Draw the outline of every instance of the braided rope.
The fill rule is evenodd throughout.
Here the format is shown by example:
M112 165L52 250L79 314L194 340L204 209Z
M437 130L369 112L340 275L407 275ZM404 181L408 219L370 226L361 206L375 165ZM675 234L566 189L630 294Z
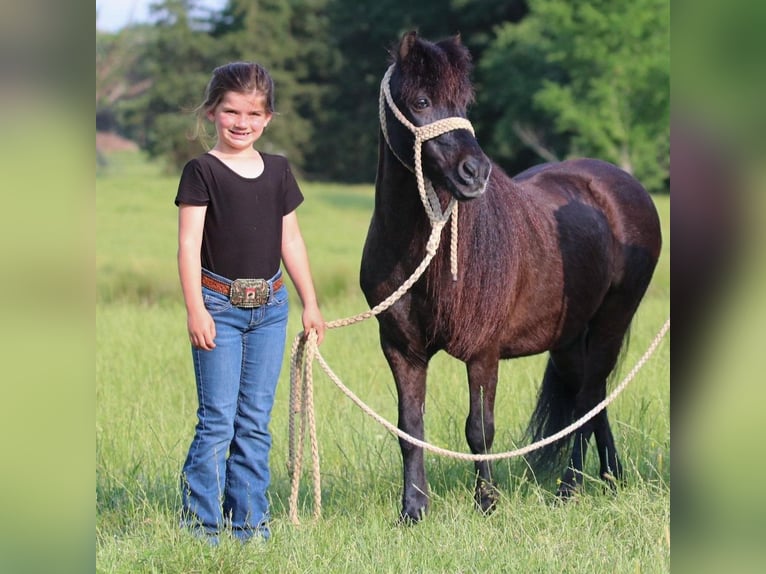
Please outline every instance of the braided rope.
M310 430L311 448L314 465L313 470L315 503L313 515L315 519L321 516L321 483L315 425L313 418L313 375L311 362L315 357L324 371L337 387L365 413L391 433L412 444L436 454L464 461L493 461L522 456L564 438L597 415L618 397L656 351L671 326L669 317L660 329L647 349L631 370L607 397L578 419L556 433L526 446L502 453L484 454L472 454L445 449L416 438L400 429L373 410L341 381L318 350L314 330L306 340L299 334L294 341L291 365L290 443L288 467L292 473L292 488L289 503L289 515L292 522L298 525L297 502L302 457L303 431L308 424ZM302 414L302 429L298 436L298 448L294 448L294 430L293 418L294 414ZM298 388L302 388L307 396L304 406L294 392ZM328 328L344 326L337 322L331 326L328 322ZM302 360L304 353L307 360Z
M577 420L554 434L521 448L501 453L487 454L472 454L454 451L436 446L416 438L400 429L375 412L344 385L332 370L318 351L315 355L320 365L333 382L364 412L392 433L412 444L434 453L465 461L493 461L522 456L564 438L593 418L613 402L624 389L635 377L640 370L654 353L670 327L669 317L659 331L645 352L633 368L606 398Z
M291 352L291 379L289 433L288 469L291 474L291 493L289 499L289 513L291 520L296 524L300 523L297 516L297 502L303 458L304 437L307 426L309 431L310 448L312 457L312 470L315 502L314 515L315 520L321 515L321 481L318 442L316 432L315 410L313 400L313 374L310 366L318 352L316 331L312 331L304 344L299 337L295 338ZM296 445L294 414L302 414L301 422Z

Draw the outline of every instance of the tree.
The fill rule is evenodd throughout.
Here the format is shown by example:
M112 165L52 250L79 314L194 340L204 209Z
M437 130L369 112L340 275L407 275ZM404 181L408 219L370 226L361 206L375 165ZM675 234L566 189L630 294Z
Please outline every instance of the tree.
M372 181L375 175L378 125L378 88L388 60L387 50L394 46L403 32L415 28L433 40L458 32L474 54L480 54L492 38L490 31L495 22L518 17L525 11L524 0L425 0L415 4L401 0L230 0L222 11L205 12L198 0L160 0L154 4L155 25L127 28L122 33L132 38L140 35L141 41L130 51L130 64L117 75L122 79L132 77L148 81L143 92L116 102L112 111L121 131L136 141L153 157L166 159L170 168L176 171L186 160L204 150L198 142L188 141L196 118L190 112L201 102L204 86L214 66L232 60L255 60L265 65L275 78L277 117L259 143L262 150L286 154L296 169L309 177L351 182ZM97 65L97 80L102 77Z
M231 59L256 60L268 69L275 82L275 104L277 116L259 143L260 149L286 155L297 170L304 166L306 154L313 148L315 127L311 120L320 115L323 93L327 88L326 73L332 67L333 53L326 45L326 6L329 0L230 0L214 31L232 47Z
M165 159L169 169L175 171L187 160L205 150L199 142L190 139L195 120L193 111L202 101L204 88L214 67L219 64L226 47L210 36L208 15L200 14L196 2L187 0L165 0L152 5L155 24L147 28L147 37L139 52L137 65L143 74L152 79L152 86L140 96L123 102L118 109L118 117L125 131L152 157Z
M415 28L429 40L438 40L450 35L460 34L476 59L490 42L492 26L498 22L521 19L526 10L524 0L422 0L414 3L408 0L333 0L327 2L329 23L325 43L333 53L332 64L324 81L328 82L320 113L311 119L315 129L315 146L307 159L308 172L325 179L354 182L369 182L375 178L378 148L378 98L380 81L388 65L389 50L396 46L403 33Z
M275 80L277 117L259 143L262 150L285 154L306 178L366 183L374 179L378 146L378 90L391 50L403 33L413 28L433 41L458 32L474 58L477 101L468 114L487 153L512 174L535 163L585 154L609 160L634 173L651 190L663 188L668 173L669 10L667 0L602 0L567 2L560 0L359 0L229 0L224 10L205 13L199 0L161 0L155 4L156 25L123 29L121 44L109 44L97 33L97 108L106 109L122 131L153 156L166 158L174 170L205 148L187 138L196 120L191 111L202 102L204 87L214 67L232 60L256 60L268 68ZM124 55L116 68L104 54Z
M487 51L480 67L485 89L479 102L495 112L499 118L490 142L508 163L522 149L532 150L543 160L588 155L611 161L639 178L647 188L655 191L664 189L669 169L669 6L666 0L602 0L572 3L555 0L533 0L527 17L519 25L503 24L498 29L496 38Z
M141 72L138 63L141 46L145 43L145 29L134 30L125 30L115 34L96 31L96 111L97 129L108 131L116 127L115 111L121 101L139 96L151 87L152 79Z
M331 53L321 45L325 36L321 16L328 0L231 0L221 12L205 12L196 0L163 0L152 5L156 23L151 28L151 37L144 45L136 62L152 80L151 88L139 97L122 104L119 109L119 119L125 130L153 157L165 159L173 171L179 170L186 161L204 151L203 143L189 139L196 122L195 109L202 103L205 87L215 67L231 61L257 61L268 69L274 80L277 117L259 142L259 149L288 156L297 169L301 168L306 151L313 145L313 127L309 119L321 113L321 70L328 68L326 61L331 59Z

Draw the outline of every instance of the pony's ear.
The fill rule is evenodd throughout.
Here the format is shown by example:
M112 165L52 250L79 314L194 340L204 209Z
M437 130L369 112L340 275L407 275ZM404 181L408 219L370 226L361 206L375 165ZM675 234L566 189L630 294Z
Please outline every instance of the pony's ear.
M414 45L418 38L418 34L416 30L411 31L406 33L402 38L399 47L398 54L400 60L405 60L411 49Z

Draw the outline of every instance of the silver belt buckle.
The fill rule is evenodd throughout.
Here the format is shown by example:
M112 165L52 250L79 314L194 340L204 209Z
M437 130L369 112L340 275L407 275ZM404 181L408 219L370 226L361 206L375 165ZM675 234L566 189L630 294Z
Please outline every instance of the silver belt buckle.
M248 308L252 308L262 306L268 302L270 291L268 282L263 279L237 279L232 282L230 293L231 303L237 307Z

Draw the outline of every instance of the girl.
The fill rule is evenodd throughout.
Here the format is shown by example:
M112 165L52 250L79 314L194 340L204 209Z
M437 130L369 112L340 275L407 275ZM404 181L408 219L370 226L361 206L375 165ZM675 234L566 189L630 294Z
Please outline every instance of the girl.
M269 73L258 64L239 62L216 67L206 90L204 103L198 108L198 134L206 119L214 123L217 137L214 148L185 164L174 203L179 207L178 266L187 316L199 405L195 433L182 472L182 526L216 544L223 527L240 540L269 537L267 488L270 482L269 459L271 436L268 427L285 346L288 299L280 268L280 259L296 288L303 306L302 321L305 335L314 328L321 343L325 326L318 306L306 250L294 210L304 200L286 158L260 152L253 147L273 117L274 87Z

